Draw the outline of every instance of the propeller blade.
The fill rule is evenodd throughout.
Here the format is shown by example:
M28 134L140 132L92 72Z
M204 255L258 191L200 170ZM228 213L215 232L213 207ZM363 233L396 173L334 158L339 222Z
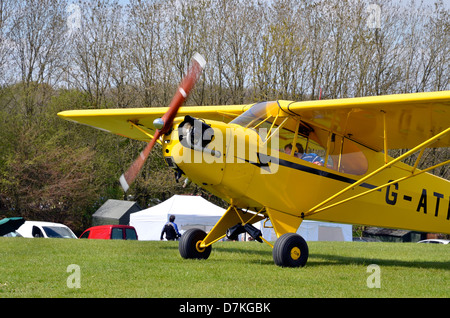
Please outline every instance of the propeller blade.
M157 140L161 134L161 130L156 130L155 134L151 141L147 145L136 160L133 163L124 174L122 174L119 180L122 187L125 192L127 191L138 175L142 168L152 149Z
M161 129L164 134L169 130L176 115L179 109L187 98L191 90L194 86L200 76L206 62L200 54L196 53L193 57L191 62L191 66L188 72L183 79L178 88L170 104L168 111L161 117L163 126Z
M204 59L200 54L196 53L193 57L190 69L181 82L170 104L167 112L161 118L154 121L155 128L157 128L155 134L152 139L126 172L120 177L120 183L125 193L138 175L158 138L169 131L179 109L187 98L191 90L199 78L202 71L206 63Z

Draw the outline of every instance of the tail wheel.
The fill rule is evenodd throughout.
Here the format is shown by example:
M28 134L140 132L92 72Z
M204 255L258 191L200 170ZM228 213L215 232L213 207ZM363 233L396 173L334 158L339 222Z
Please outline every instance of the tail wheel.
M306 263L308 258L309 252L307 244L305 240L299 235L295 233L286 233L276 240L273 250L273 258L276 265L284 267L303 267Z
M199 229L189 229L182 235L179 244L179 251L181 256L186 259L207 259L211 252L211 246L205 247L201 247L200 244L206 236L205 232Z

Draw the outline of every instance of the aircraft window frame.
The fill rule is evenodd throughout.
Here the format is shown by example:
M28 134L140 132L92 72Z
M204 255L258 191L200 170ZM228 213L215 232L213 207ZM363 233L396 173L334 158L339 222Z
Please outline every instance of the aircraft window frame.
M350 175L363 175L367 173L368 169L368 161L365 154L361 149L359 144L346 137L320 128L316 128L317 132L306 122L283 113L277 101L265 101L254 105L242 114L229 123L236 124L246 128L252 129L257 131L264 145L268 144L277 133L279 134L279 139L277 148L281 147L278 152L285 153L285 149L288 144L294 145L298 144L298 138L302 139L301 144L304 150L303 154L314 154L321 158L319 161L313 162L331 170ZM306 161L295 155L295 151L291 151L290 157ZM261 128L268 129L264 136ZM290 134L294 136L282 138ZM295 130L293 130L294 125L292 121L295 121ZM287 139L292 141L286 144Z
M362 175L366 174L369 168L368 160L365 154L361 149L361 145L345 136L340 136L336 134L329 132L328 142L327 152L328 150L329 157L336 161L335 166L330 169L343 173L353 175ZM334 143L335 145L331 151L331 143ZM338 148L336 152L336 144Z
M280 109L277 101L266 101L255 104L246 111L231 121L230 124L236 124L246 128L257 128L261 124L269 119L275 112L278 114ZM271 113L272 115L267 116ZM255 124L256 120L258 122Z
M302 133L298 133L290 132L295 135L291 142L283 144L283 148L279 151L285 153L287 152L285 150L290 144L292 148L296 147L296 150L300 150L298 146L301 146L302 152L296 151L290 151L289 156L305 161L309 161L302 158L304 155L313 154L320 157L321 161L325 161L324 158L327 151L326 147L324 147L317 141L311 138L311 132L308 136ZM312 162L318 164L317 161ZM297 155L301 155L300 157Z
M230 122L230 124L236 124L246 128L252 129L258 132L260 137L263 142L263 146L270 142L273 136L275 136L284 126L290 117L286 115L279 116L282 112L277 101L266 101L259 103L255 104L242 114ZM268 124L267 130L262 131L258 130L263 124ZM279 119L283 121L280 123L276 123ZM266 132L265 137L261 132Z
M278 118L278 115L273 122L267 134L263 144L264 145L270 141L272 137L278 133L281 129L284 129L284 126L289 118L290 117L286 117L283 121L283 122L278 125L276 125L276 122ZM271 134L272 129L276 126L276 129ZM286 130L288 130L287 128Z
M270 142L273 136L274 136L278 133L284 129L289 131L293 134L295 133L288 129L284 128L289 119L289 116L278 116L274 117L271 115L264 120L260 122L254 127L246 127L252 129L256 131L260 137L262 142L262 146L264 146ZM282 120L278 125L277 120ZM266 123L267 127L261 127Z
M317 132L311 129L306 136L305 131L299 131L303 123L301 120L297 120L296 128L297 134L288 129L284 128L294 135L290 143L280 142L280 152L285 153L285 149L289 144L293 147L299 145L303 148L303 152L300 158L297 154L301 154L293 151L290 152L289 157L311 162L307 158L301 158L308 154L313 154L321 158L318 160L314 159L314 163L327 168L331 170L350 175L363 175L367 173L369 167L367 157L361 149L359 144L344 136L340 136L329 131Z

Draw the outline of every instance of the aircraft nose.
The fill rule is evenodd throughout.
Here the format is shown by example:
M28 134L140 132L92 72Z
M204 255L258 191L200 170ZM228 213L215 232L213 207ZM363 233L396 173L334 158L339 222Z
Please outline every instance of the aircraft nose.
M186 116L184 121L174 128L169 136L165 136L163 143L163 152L166 163L179 174L183 174L192 181L201 186L215 185L220 184L223 176L225 165L225 136L220 128L205 123L189 116Z

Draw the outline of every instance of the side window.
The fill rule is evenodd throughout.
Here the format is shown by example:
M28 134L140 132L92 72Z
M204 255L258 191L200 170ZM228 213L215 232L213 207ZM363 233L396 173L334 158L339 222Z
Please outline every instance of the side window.
M323 166L325 165L326 149L324 148L317 142L311 138L311 134L310 133L310 138L307 139L307 144L305 148L304 153L301 158L302 159L309 162L313 163L317 165Z
M318 138L313 131L313 129L306 124L298 121L286 123L287 129L281 129L280 136L280 145L281 151L291 156L322 166L325 164L326 149L321 145ZM298 133L294 133L295 130Z
M328 167L334 170L344 173L356 175L362 175L366 173L368 169L368 163L367 159L364 154L360 149L360 146L354 142L346 138L332 134L330 142L329 154L332 161L327 164Z
M129 240L137 240L137 238L135 230L127 228L126 230L125 228L126 239Z
M123 232L122 228L112 228L111 237L111 239L123 239Z
M301 159L305 152L305 150L308 144L307 140L308 139L304 137L299 135L295 141L295 145L293 145L293 138L290 138L290 140L284 142L284 143L280 145L285 147L281 151L293 157L299 158Z
M86 238L87 239L89 237L90 231L87 231L84 233L83 234L80 238L81 239Z
M357 175L362 175L366 173L368 169L368 161L358 144L346 138L321 129L314 129L303 123L297 123L297 128L291 128L294 126L288 122L286 126L288 129L284 128L280 130L280 151L297 158L343 173ZM293 131L298 131L296 137Z
M292 118L290 118L286 123L286 125L279 132L279 141L280 151L285 153L294 157L301 158L308 146L308 138L307 138L309 131L304 125L300 125L300 123Z
M43 233L42 232L37 226L33 226L32 231L32 236L36 238L43 237L44 237Z

